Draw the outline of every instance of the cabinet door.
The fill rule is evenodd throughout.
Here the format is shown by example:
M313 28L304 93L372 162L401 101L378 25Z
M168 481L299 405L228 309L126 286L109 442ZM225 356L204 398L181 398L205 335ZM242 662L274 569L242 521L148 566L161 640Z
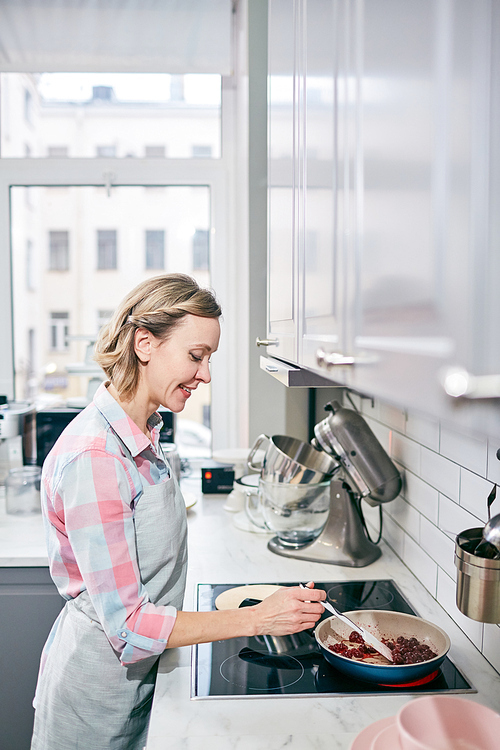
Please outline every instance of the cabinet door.
M346 175L350 175L346 122L349 92L346 87L349 45L348 15L345 2L334 2L330 0L308 0L305 33L305 118L304 179L305 189L299 245L299 266L303 282L300 286L299 362L307 367L317 367L316 355L319 345L340 352L346 347L345 332L341 325L344 287L341 281L345 274L346 226L348 211L343 200Z
M296 188L297 177L298 135L297 113L299 93L299 73L297 69L296 36L300 4L286 0L269 0L268 113L269 120L268 151L268 336L278 340L278 345L269 349L269 353L293 361L297 361L297 210L298 198Z
M51 579L47 568L0 568L0 636L2 640L2 648L0 652L0 673L2 677L2 686L0 706L0 724L1 730L0 747L4 750L29 750L33 727L34 711L32 704L34 696L42 649L52 626L64 603Z

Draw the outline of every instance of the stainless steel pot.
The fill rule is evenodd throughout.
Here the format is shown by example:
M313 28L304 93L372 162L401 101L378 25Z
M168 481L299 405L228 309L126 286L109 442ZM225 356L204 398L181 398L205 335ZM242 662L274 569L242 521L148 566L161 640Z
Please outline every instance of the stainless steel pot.
M254 471L259 471L263 480L272 482L296 484L319 483L331 477L340 465L333 457L307 443L291 437L278 435L270 437L262 433L253 444L248 457L248 467ZM265 453L261 464L254 463L255 453L266 443Z
M479 527L465 530L456 537L455 548L455 564L457 568L457 587L456 600L459 610L468 617L479 622L492 623L500 623L500 560L480 557L474 554L474 551L481 540L483 529Z

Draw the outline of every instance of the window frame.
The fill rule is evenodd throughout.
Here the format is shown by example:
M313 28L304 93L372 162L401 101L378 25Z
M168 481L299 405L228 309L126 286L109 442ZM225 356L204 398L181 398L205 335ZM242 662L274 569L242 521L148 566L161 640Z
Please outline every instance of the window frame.
M110 190L119 186L204 186L210 189L210 259L211 283L223 308L222 333L219 349L212 361L212 429L214 449L246 444L248 421L248 380L235 372L236 363L248 360L248 331L242 328L241 319L246 320L240 301L248 297L247 281L240 269L245 257L231 250L237 246L241 249L241 240L236 244L238 218L242 216L246 188L242 185L241 204L235 207L234 190L239 165L235 154L234 129L236 100L233 81L222 77L221 125L222 139L220 159L183 159L150 157L141 159L91 158L0 158L0 315L4 322L4 357L0 358L0 391L11 399L15 398L14 383L13 291L11 280L11 240L10 191L12 187L59 186L97 186Z

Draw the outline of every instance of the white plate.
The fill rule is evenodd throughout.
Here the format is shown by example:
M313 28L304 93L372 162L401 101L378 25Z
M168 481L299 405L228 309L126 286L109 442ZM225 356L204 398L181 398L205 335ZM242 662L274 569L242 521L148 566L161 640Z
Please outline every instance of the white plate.
M183 491L183 495L186 509L190 509L191 508L197 503L198 499L193 493Z

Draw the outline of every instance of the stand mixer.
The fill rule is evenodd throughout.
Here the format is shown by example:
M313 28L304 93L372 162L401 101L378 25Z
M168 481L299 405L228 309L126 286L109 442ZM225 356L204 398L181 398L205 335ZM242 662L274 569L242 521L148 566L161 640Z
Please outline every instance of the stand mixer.
M337 460L339 465L330 483L330 512L325 526L317 538L304 546L294 547L285 544L276 536L269 541L268 548L276 554L287 557L351 567L363 567L372 563L382 555L379 547L369 538L361 507L361 499L365 499L368 504L375 507L395 499L401 490L402 482L399 472L362 416L353 410L342 407L338 401L332 401L324 407L330 415L314 427L315 438L311 442L314 447L324 451Z

